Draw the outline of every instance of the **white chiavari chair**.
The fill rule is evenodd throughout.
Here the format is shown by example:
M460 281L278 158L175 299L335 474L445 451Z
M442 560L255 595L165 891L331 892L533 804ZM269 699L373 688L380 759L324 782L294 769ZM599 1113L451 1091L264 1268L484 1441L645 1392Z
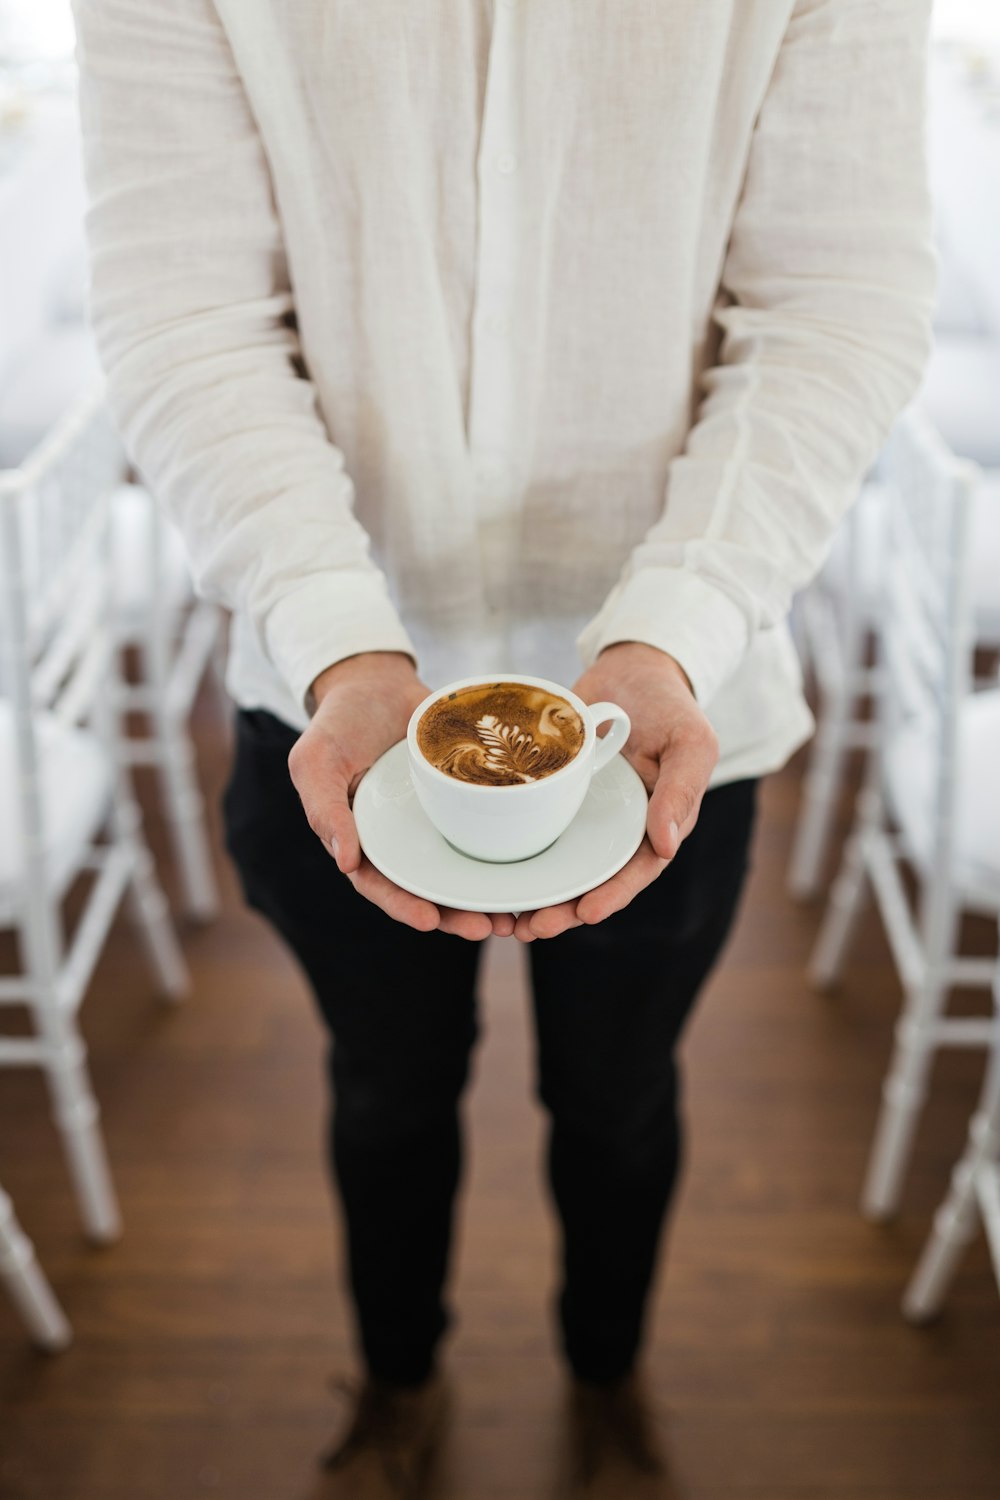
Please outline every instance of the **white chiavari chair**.
M128 482L129 466L122 452L120 480L112 501L113 573L113 614L118 645L131 657L132 671L122 681L126 709L142 717L132 721L125 748L130 764L152 766L156 771L185 913L196 921L210 921L218 912L218 891L189 725L195 697L210 670L221 683L225 625L222 610L196 598L182 540L143 485ZM82 323L68 322L51 325L14 369L0 394L0 464L15 465L37 447L74 401L99 378L99 364L91 333Z
M813 584L797 598L795 610L796 635L805 666L810 670L816 694L816 734L811 745L787 875L787 889L794 900L811 900L820 893L850 752L870 750L874 742L873 724L863 711L877 689L876 672L869 660L877 586L871 575L878 573L882 555L884 508L880 484L874 479L868 483L844 521L827 564Z
M32 1244L18 1222L9 1196L0 1187L0 1276L11 1300L37 1346L49 1352L56 1352L67 1347L72 1339L72 1330L38 1261Z
M981 1223L985 1231L998 1284L1000 1288L1000 1026L994 1039L978 1108L971 1118L966 1148L953 1171L949 1190L935 1215L933 1228L903 1298L903 1314L913 1322L925 1322L938 1314L963 1252ZM995 1012L1000 1019L1000 968L998 964L994 987Z
M877 715L872 711L880 677L872 659L880 605L885 554L885 487L877 478L865 485L857 503L846 518L825 569L797 601L797 639L815 685L817 732L810 750L787 875L788 892L795 900L813 900L825 890L825 873L851 752L869 752L874 744ZM975 642L986 653L997 653L1000 643L1000 472L979 471L971 504L970 584Z
M797 599L792 619L804 666L811 672L817 702L817 731L811 747L787 875L787 889L794 900L810 901L824 892L827 861L851 752L871 750L874 731L872 701L878 682L870 661L880 592L884 539L884 497L876 473L843 523L825 569ZM965 264L966 236L954 245L945 224L937 224L939 270L934 325L936 341L919 400L950 450L985 467L1000 466L1000 342L990 336L986 302L976 272ZM973 578L977 640L987 649L1000 649L1000 596L995 581L1000 571L1000 467L995 474L986 473L977 494L972 523L978 572Z
M1000 468L1000 424L997 414L1000 409L1000 340L996 337L939 337L927 369L919 400L951 450L987 468Z
M219 900L206 819L189 725L195 699L206 673L213 668L221 681L220 658L224 642L224 617L213 603L196 600L182 540L146 488L134 482L120 486L113 497L114 613L117 639L122 650L135 649L139 671L122 684L124 709L143 715L150 731L128 735L124 748L129 764L153 766L158 775L184 910L194 921L207 922L217 916Z
M40 1065L46 1076L85 1230L99 1242L115 1238L121 1226L76 1014L118 908L126 895L161 991L171 999L186 993L188 976L144 839L138 808L119 752L117 651L109 610L112 592L109 532L112 494L120 481L122 452L98 388L86 397L19 469L0 474L0 924L15 931L21 964L18 974L0 979L0 1005L25 1006L32 1024L31 1036L0 1036L0 1066ZM62 901L79 874L91 877L71 933L65 930Z
M989 1046L994 1020L950 1017L945 1011L951 987L992 987L993 962L960 956L956 945L962 910L1000 914L1000 690L972 693L973 610L969 587L971 518L978 475L974 467L955 458L923 417L913 411L899 423L886 449L886 557L879 631L878 742L810 964L812 982L824 990L837 982L868 888L873 892L904 989L904 1002L863 1192L863 1208L870 1217L885 1218L895 1210L935 1051L942 1046ZM907 895L903 865L915 872L918 892L916 911Z

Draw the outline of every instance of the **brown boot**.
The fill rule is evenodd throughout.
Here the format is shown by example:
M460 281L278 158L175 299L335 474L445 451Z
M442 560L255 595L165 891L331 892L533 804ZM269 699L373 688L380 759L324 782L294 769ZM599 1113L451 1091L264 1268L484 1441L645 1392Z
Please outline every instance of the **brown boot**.
M350 1393L355 1404L345 1432L322 1462L324 1476L315 1493L317 1500L418 1500L443 1426L445 1411L445 1390L440 1377L433 1377L417 1387L397 1387L369 1379Z
M568 1395L567 1428L568 1447L560 1500L665 1500L674 1500L676 1493L670 1481L665 1453L655 1420L636 1377L632 1375L610 1384L594 1384L573 1380Z

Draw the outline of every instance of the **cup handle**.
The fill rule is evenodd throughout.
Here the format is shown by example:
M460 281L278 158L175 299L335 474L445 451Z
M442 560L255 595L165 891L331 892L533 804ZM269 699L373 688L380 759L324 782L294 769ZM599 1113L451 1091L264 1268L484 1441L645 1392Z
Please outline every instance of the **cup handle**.
M610 720L611 726L605 737L596 739L593 770L596 772L603 768L622 748L628 739L631 729L630 717L622 708L612 702L601 702L587 706L596 728Z

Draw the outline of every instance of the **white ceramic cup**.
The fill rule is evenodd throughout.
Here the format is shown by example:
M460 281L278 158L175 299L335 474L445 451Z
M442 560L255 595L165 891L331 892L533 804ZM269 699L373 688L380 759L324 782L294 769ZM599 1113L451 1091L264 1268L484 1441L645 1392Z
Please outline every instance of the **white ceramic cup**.
M569 689L549 680L517 674L472 677L454 682L429 695L413 712L406 733L411 778L422 809L444 838L458 850L481 861L505 863L528 859L546 849L566 830L583 803L593 775L611 760L627 741L631 727L629 717L621 707L609 702L587 705ZM534 782L500 787L460 781L430 764L419 749L416 726L432 704L458 690L503 681L541 688L569 702L580 716L585 728L584 742L576 756L561 769ZM611 727L603 738L598 737L597 728L610 720Z

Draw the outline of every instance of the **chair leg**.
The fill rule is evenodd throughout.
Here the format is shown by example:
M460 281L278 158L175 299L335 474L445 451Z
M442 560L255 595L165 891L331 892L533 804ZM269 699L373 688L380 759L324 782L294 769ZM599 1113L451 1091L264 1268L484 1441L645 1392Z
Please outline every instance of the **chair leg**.
M883 1084L882 1101L862 1195L862 1210L869 1219L885 1220L895 1213L922 1108L949 992L948 965L960 946L961 913L948 886L932 870L921 890L920 931L908 963L901 964L905 990L904 1005L896 1027L893 1056ZM895 947L901 932L910 931L904 890L894 884L886 892L882 914Z
M809 674L814 670L813 656L810 644L808 628L804 619L804 612L807 606L801 594L794 597L788 617L789 630L798 656L803 677L808 679Z
M151 966L165 998L176 1001L183 998L190 992L190 975L174 930L165 896L156 877L154 863L142 831L141 817L126 770L119 768L112 817L115 838L128 848L131 856L131 872L128 896L130 912L143 940Z
M33 1246L18 1223L9 1196L0 1189L0 1275L33 1340L40 1348L53 1352L66 1348L72 1340L72 1330L36 1258Z
M99 1123L99 1111L86 1062L86 1049L73 1012L66 1006L59 979L62 943L58 912L44 891L36 867L31 879L33 860L29 859L25 903L18 930L25 971L33 982L34 995L30 1005L33 1028L44 1047L43 1067L52 1104L53 1118L61 1137L85 1233L96 1242L107 1243L117 1239L121 1231L121 1218Z
M151 731L161 793L181 888L183 908L188 916L201 923L213 920L219 913L219 896L206 828L204 804L197 778L194 753L187 730L187 717L201 680L212 662L222 633L222 616L212 605L198 604L184 623L179 650L173 650L181 623L173 612L152 609L139 650L142 676L149 696Z
M229 634L226 615L216 606L217 614L217 627L213 641L213 646L209 662L209 674L228 723L232 702L226 684L228 661ZM211 607L203 604L202 608Z
M952 1174L949 1192L935 1214L933 1228L906 1290L902 1304L904 1315L914 1323L929 1321L939 1312L963 1251L975 1232L978 1219L977 1183L982 1172L1000 1162L1000 1049L995 1049L979 1105L970 1123L967 1145Z
M947 991L931 970L915 990L910 992L896 1029L896 1040L892 1060L882 1088L882 1103L872 1145L862 1196L862 1212L873 1221L886 1221L897 1212L904 1177L926 1094L929 1076L936 1049L935 1031L944 1005Z
M52 1101L54 1120L61 1135L85 1233L96 1243L112 1243L121 1234L121 1218L99 1122L100 1114L86 1064L86 1050L75 1023L56 1012L51 1002L36 1007L37 1025L47 1044L49 1055L46 1064L46 1075Z
M798 817L787 877L787 889L793 899L804 901L813 899L821 892L823 867L831 839L844 775L852 717L853 696L847 690L831 696L823 705L820 715L820 724L805 777L802 806Z
M187 915L196 921L209 922L219 914L219 896L206 832L204 801L196 778L194 754L185 726L175 721L165 708L159 708L154 715L155 734L159 743L157 759L162 793Z
M845 960L867 901L869 885L866 858L866 849L874 813L866 799L873 799L876 794L867 790L859 796L859 812L855 827L846 844L840 869L834 882L820 928L807 968L809 983L821 992L833 989L840 980Z

